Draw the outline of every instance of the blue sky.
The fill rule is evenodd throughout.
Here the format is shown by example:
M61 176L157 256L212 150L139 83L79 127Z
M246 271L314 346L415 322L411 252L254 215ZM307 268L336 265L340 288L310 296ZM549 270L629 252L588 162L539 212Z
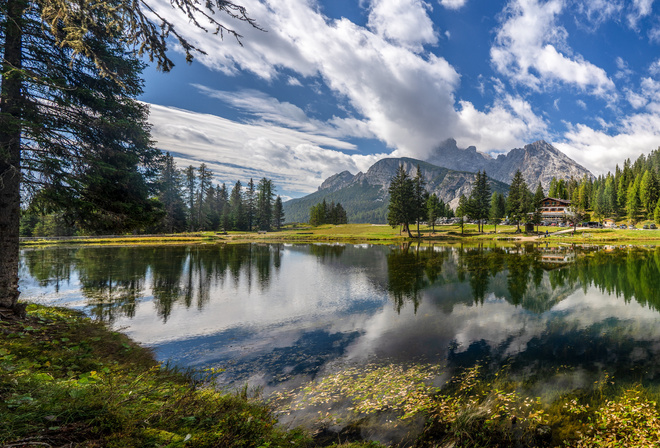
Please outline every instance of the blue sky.
M158 0L152 4L172 18L183 35L207 52L188 65L173 44L176 67L166 75L150 67L145 71L146 85L142 100L151 105L152 134L159 148L173 152L180 167L207 163L217 175L217 180L231 185L237 180L272 178L283 198L298 197L314 191L326 177L341 171L362 172L379 159L393 155L426 159L443 140L455 137L460 148L474 145L481 151L496 155L543 138L596 174L608 172L628 157L633 158L660 147L660 2L649 0L515 0L507 1L485 0L247 0L239 1L266 32L253 29L244 23L227 20L226 24L243 34L242 47L231 37L220 38L191 26L186 19L169 10L169 2Z

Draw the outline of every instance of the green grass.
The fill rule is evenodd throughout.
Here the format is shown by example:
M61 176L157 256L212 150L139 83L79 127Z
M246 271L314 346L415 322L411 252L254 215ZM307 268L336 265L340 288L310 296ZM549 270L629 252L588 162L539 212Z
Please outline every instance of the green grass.
M27 319L20 321L0 321L0 330L3 334L0 350L0 430L0 446L170 447L190 446L199 447L222 447L310 446L311 439L301 430L288 431L278 428L269 408L243 393L229 394L202 387L192 376L158 366L148 351L136 345L123 335L113 332L71 311L29 305ZM208 375L212 376L217 372L209 371Z
M377 244L398 243L408 241L417 241L416 226L411 226L412 240L404 233L399 234L399 228L393 228L387 225L357 224L312 226L300 224L287 226L282 230L263 233L251 232L231 232L221 234L216 232L204 232L157 236L128 235L118 238L91 237L83 240L51 240L45 239L20 243L25 246L38 246L67 244L102 245L152 245L175 244L207 244L253 242L339 242L354 243L367 242ZM429 243L453 243L495 241L537 241L543 243L551 241L557 242L609 244L660 244L660 230L587 229L554 235L553 232L571 230L567 227L538 227L538 234L534 232L529 234L517 232L517 227L498 225L495 233L495 226L485 224L483 233L477 231L477 226L473 224L465 224L462 231L459 225L436 226L434 231L428 226L420 226L420 231L423 241ZM544 238L547 229L549 236Z

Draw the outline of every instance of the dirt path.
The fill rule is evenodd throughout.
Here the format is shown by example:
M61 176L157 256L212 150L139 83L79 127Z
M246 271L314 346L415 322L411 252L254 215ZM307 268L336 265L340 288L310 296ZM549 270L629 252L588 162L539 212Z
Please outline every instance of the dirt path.
M517 238L518 241L538 241L544 239L546 236L545 232L535 236L525 236L527 237L522 236ZM547 234L547 236L560 235L561 234L571 233L574 231L572 227L566 229L553 232ZM580 232L591 230L587 227L576 227L575 232L581 231Z

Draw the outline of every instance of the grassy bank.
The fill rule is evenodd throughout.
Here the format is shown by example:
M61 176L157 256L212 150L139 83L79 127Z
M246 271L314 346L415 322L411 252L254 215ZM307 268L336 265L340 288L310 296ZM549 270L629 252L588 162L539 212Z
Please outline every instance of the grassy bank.
M269 406L245 393L222 393L203 386L199 378L156 365L150 353L123 336L68 310L30 305L26 320L0 320L0 428L0 446L7 447L313 447L317 446L374 447L381 446L372 442L335 443L347 440L346 432L314 439L303 430L281 428ZM657 403L659 392L635 383L619 384L605 374L587 388L542 398L530 396L530 379L520 380L502 368L493 372L479 366L467 368L439 388L430 379L441 373L438 366L413 366L381 365L343 371L275 397L270 404L276 403L280 414L308 408L331 409L334 402L348 403L348 416L319 411L321 426L330 427L340 419L357 422L351 426L354 438L365 433L354 426L379 431L405 424L418 417L424 422L422 432L407 442L409 446L498 447L544 447L575 446L579 447L660 446L660 414ZM568 372L547 372L551 380ZM208 379L218 372L207 371Z
M333 242L386 244L417 240L408 238L406 234L400 234L399 229L384 225L357 224L325 225L315 227L303 225L289 226L280 231L262 233L252 232L230 232L226 233L208 232L149 236L129 235L118 237L90 237L74 239L34 239L20 243L25 247L30 247L59 244L112 245L196 244L243 242ZM539 227L537 232L527 234L518 232L516 226L499 226L485 225L483 233L477 231L477 225L467 224L462 228L457 225L436 226L434 230L427 226L420 226L421 239L430 243L450 243L495 241L548 242L563 242L609 244L660 244L660 230L585 229L579 229L574 233L569 228L547 227ZM416 229L412 233L417 236Z
M0 446L7 447L184 447L302 447L315 446L313 440L302 430L286 430L277 426L270 409L260 401L248 397L246 393L221 393L205 387L190 375L158 366L148 350L138 346L126 337L69 310L30 305L26 320L0 320L0 432ZM207 375L211 378L215 372L209 371Z

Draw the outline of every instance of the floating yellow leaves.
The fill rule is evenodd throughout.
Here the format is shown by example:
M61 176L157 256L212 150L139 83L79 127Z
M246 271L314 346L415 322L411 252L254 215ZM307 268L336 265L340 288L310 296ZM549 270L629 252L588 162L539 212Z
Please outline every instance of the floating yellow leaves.
M365 367L349 367L325 377L320 381L311 384L294 394L286 394L292 400L284 410L300 410L308 407L338 402L350 401L349 410L362 415L385 411L400 412L405 417L410 417L430 408L433 402L432 396L439 390L431 385L431 381L440 374L439 366L424 364L411 366L391 365L369 365ZM285 394L281 394L273 398L278 401L285 399Z

